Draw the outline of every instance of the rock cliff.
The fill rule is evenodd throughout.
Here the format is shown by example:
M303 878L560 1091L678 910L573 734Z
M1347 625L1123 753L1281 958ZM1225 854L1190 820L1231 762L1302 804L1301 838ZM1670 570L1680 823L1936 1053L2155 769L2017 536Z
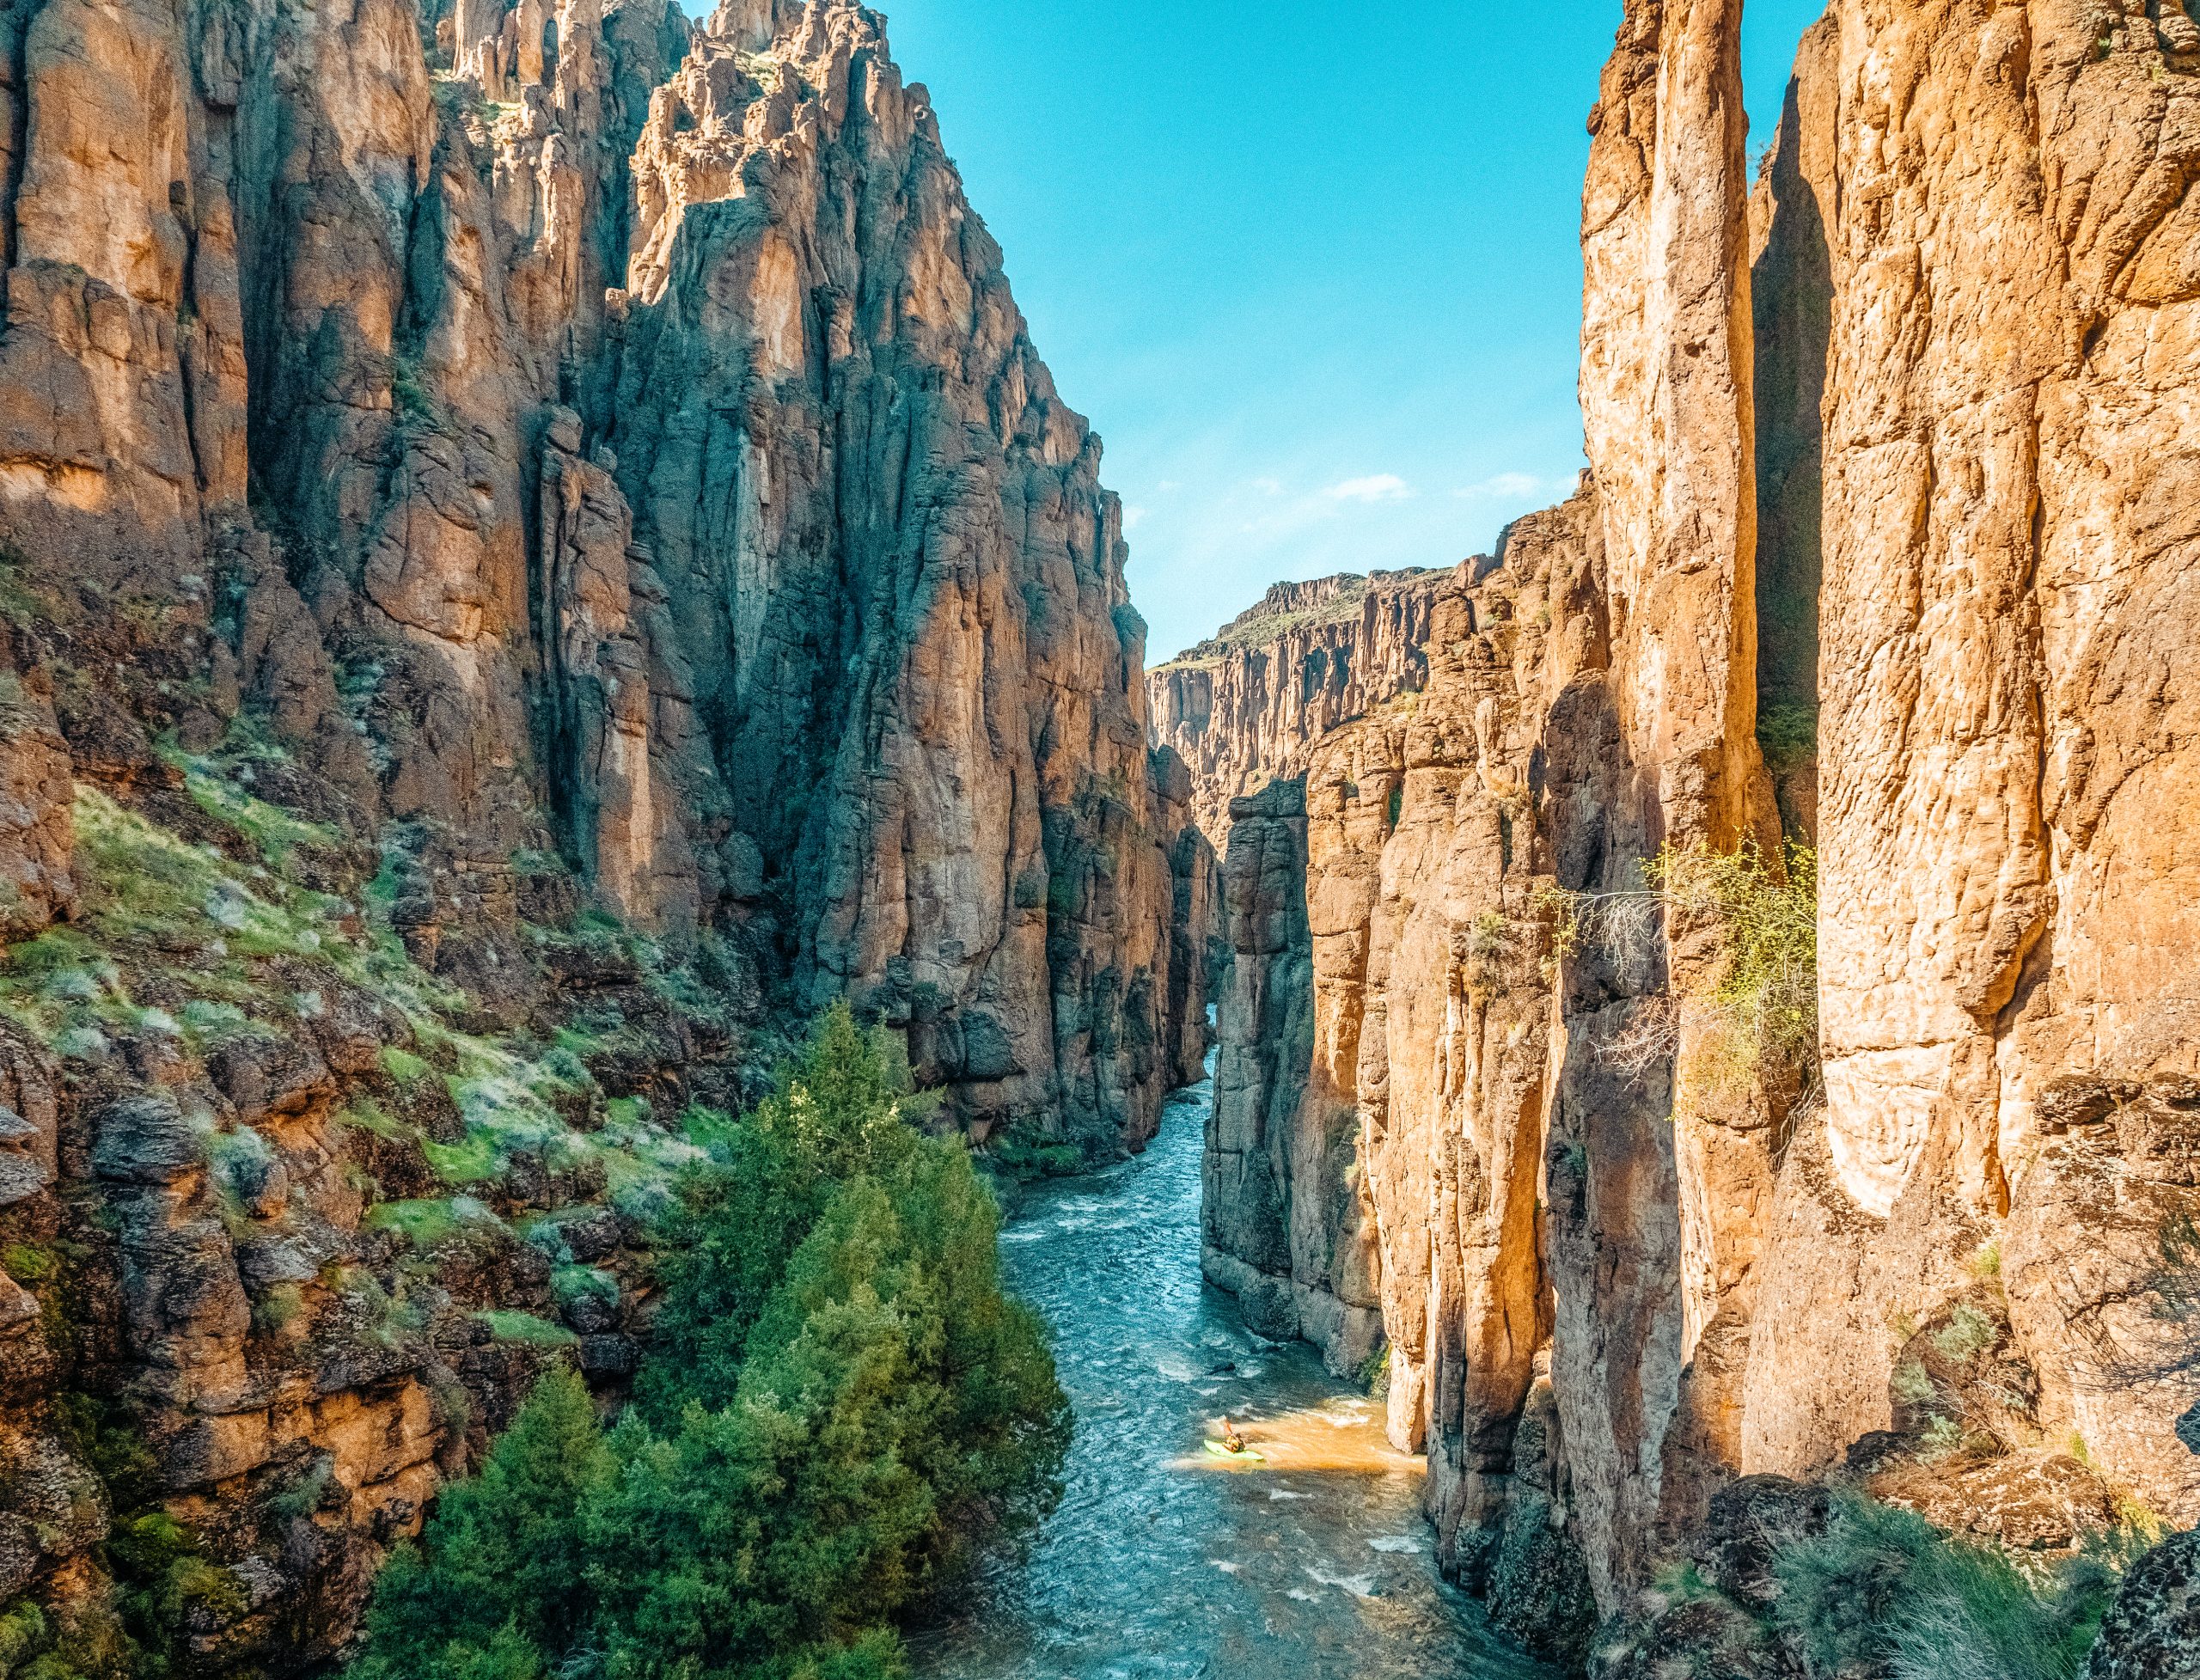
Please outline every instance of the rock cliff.
M1885 1273L1874 1257L1904 1246L1933 1268L1999 1232L2014 1315L2044 1362L2051 1423L2107 1444L2118 1472L2164 1509L2191 1512L2200 1465L2160 1430L2183 1390L2087 1379L2112 1344L2142 1347L2163 1332L2125 1320L2166 1194L2163 1162L2194 1073L2195 836L2172 816L2192 775L2192 521L2200 506L2188 346L2200 325L2191 156L2200 34L2176 5L1908 17L1901 8L1842 4L1803 78L1825 77L1832 144L1794 143L1834 169L1816 196L1840 203L1826 229L1832 288L1824 421L1819 827L1826 892L1820 943L1828 1145L1837 1207L1874 1239L1840 1245L1849 1259L1769 1278L1793 1404L1765 1408L1745 1447L1768 1468L1806 1467L1879 1418L1885 1356L1863 1328L1915 1298L1916 1268ZM2105 1172L2120 1186L2105 1203L2079 1188ZM1827 1217L1787 1194L1780 1219ZM2160 1120L2118 1121L2136 1101Z
M0 315L0 1624L9 1651L125 1649L194 1673L295 1671L341 1642L376 1561L504 1419L550 1346L614 1391L648 1323L650 1220L685 1149L683 1115L750 1097L789 1028L836 996L883 1025L975 1142L1084 1158L1136 1146L1202 1060L1215 874L1181 763L1146 742L1142 624L1126 596L1119 505L1098 484L1099 443L1056 394L946 155L924 89L901 81L877 14L842 0L730 0L701 24L661 0L44 1L1 10L5 309Z
M901 83L875 16L853 5L730 4L700 29L649 5L423 15L393 0L345 13L87 4L40 9L21 42L9 313L0 349L6 540L25 574L134 601L219 681L151 718L205 743L252 701L374 817L431 825L434 847L493 896L514 850L553 840L614 910L670 938L737 922L804 1003L853 988L912 1038L912 1057L979 1127L1053 1115L1082 1135L1134 1134L1167 1076L1158 1062L1169 878L1141 724L1141 626L1123 591L1119 510L1097 483L1098 446L1037 362L982 226L963 202L922 89Z
M1574 499L1508 531L1494 559L1419 579L1421 642L1385 658L1418 680L1302 717L1232 699L1227 749L1184 755L1232 815L1225 871L1231 945L1209 1181L1208 1271L1266 1324L1314 1338L1342 1368L1386 1344L1393 1436L1427 1451L1443 1553L1516 1633L1575 1657L1598 1619L1632 1615L1661 1563L1719 1544L1737 1477L1848 1475L1945 1524L2050 1550L2134 1500L2177 1524L2200 1518L2200 1463L2173 1426L2196 1402L2194 1332L2164 1239L2194 1213L2193 851L2175 802L2194 773L2191 693L2196 227L2186 150L2200 33L2178 6L1837 0L1804 40L1779 133L1753 186L1745 178L1735 0L1634 0L1599 88L1584 205L1583 412L1591 469ZM1209 651L1233 696L1300 654L1282 624L1269 647ZM1155 672L1155 726L1185 739L1184 676ZM1762 932L1776 912L1802 929L1771 968Z
M1371 707L1420 688L1427 682L1430 608L1447 574L1412 570L1364 577L1341 576L1272 586L1261 601L1210 638L1146 674L1155 740L1176 751L1193 770L1196 820L1219 852L1228 841L1230 799L1260 791L1271 779L1295 775L1320 737Z

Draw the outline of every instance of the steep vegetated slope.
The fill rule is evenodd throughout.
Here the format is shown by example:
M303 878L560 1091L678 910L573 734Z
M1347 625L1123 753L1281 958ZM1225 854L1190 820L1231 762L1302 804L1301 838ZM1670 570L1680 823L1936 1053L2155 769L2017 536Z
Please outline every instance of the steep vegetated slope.
M1495 557L1431 579L1411 689L1189 761L1231 804L1225 899L1232 951L1208 1168L1207 1270L1266 1327L1315 1339L1343 1371L1384 1345L1393 1435L1427 1450L1444 1556L1531 1644L1578 1657L1599 1621L1652 1618L1599 1659L1629 1674L1714 1651L1732 1673L1824 1672L1864 1657L1808 1619L1918 1539L1779 1479L1838 1476L1948 1527L2053 1560L2092 1530L2200 1518L2191 1289L2200 1105L2195 830L2179 816L2194 768L2200 447L2192 401L2200 299L2190 132L2200 98L2200 29L2178 4L1837 0L1805 40L1781 129L1753 186L1745 176L1737 0L1630 3L1590 119L1582 392L1590 473L1572 501L1512 528ZM1299 657L1286 635L1219 654L1237 671ZM2105 1600L2071 1578L2060 1626L2090 1628ZM2144 1664L2126 1616L2096 1665ZM1979 1563L1965 1603L2020 1591ZM1781 1611L1771 1555L1804 1559Z
M1164 1089L1198 1076L1213 873L1181 766L1146 742L1141 625L1125 596L1118 504L1098 484L1099 443L1054 392L919 89L901 81L875 13L840 1L733 0L700 25L663 2L414 5L412 0L29 0L0 10L7 300L0 327L0 1670L43 1654L50 1673L293 1671L345 1638L379 1558L502 1427L555 1349L613 1394L632 1371L655 1298L654 1244L676 1179L814 1011L840 997L895 1035L913 1083L945 1094L938 1124L1013 1156L1075 1162L1141 1143Z

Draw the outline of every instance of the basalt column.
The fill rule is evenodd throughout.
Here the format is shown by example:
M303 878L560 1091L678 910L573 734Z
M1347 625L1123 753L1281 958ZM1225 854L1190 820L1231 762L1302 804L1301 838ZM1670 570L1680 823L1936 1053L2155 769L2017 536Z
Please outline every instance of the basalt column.
M1570 776L1552 818L1561 886L1591 895L1641 890L1643 862L1665 846L1730 849L1748 836L1772 845L1777 831L1755 736L1754 498L1744 113L1739 72L1739 0L1631 3L1602 83L1584 204L1585 310L1581 391L1588 450L1602 503L1611 655L1610 671L1577 693ZM1719 1114L1689 1091L1692 1023L1684 1010L1671 1060L1628 1078L1616 1072L1612 1045L1648 1032L1710 952L1704 932L1676 925L1655 939L1582 952L1561 975L1563 1036L1549 1156L1556 1327L1553 1368L1593 1583L1606 1609L1644 1574L1660 1524L1685 1519L1712 1466L1739 1459L1738 1401L1761 1202L1769 1199L1772 1139L1760 1113ZM1584 755L1586 732L1600 736L1607 749Z

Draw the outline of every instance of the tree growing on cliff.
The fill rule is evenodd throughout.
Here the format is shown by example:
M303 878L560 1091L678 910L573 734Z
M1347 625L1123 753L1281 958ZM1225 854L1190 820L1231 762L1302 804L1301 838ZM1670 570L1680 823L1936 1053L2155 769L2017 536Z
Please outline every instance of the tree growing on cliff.
M615 1680L870 1680L899 1671L895 1619L962 1579L980 1543L1033 1518L1051 1505L1069 1421L1041 1323L1001 1291L996 1258L997 1209L959 1142L926 1139L905 1123L893 1070L843 1010L834 1010L755 1114L722 1128L685 1187L657 1343L639 1385L643 1398L606 1436L577 1378L547 1376L478 1478L445 1495L418 1550L400 1556L378 1587L356 1680L456 1673L475 1680L532 1680L549 1674Z
M746 1340L799 1246L842 1186L854 1180L903 1171L924 1145L910 1125L912 1099L844 1004L828 1011L804 1049L782 1067L772 1093L738 1124L714 1126L703 1132L712 1160L687 1177L675 1213L665 1223L659 1274L666 1296L652 1328L652 1355L637 1380L637 1398L645 1415L669 1426L689 1402L725 1405L736 1392Z
M421 1674L467 1674L486 1680L530 1675L525 1653L564 1650L584 1625L586 1602L572 1587L587 1572L584 1511L613 1469L590 1396L578 1375L560 1366L547 1372L477 1476L449 1490L439 1503L427 1552L400 1550L378 1581L367 1626L370 1655L354 1670L358 1680L394 1680Z

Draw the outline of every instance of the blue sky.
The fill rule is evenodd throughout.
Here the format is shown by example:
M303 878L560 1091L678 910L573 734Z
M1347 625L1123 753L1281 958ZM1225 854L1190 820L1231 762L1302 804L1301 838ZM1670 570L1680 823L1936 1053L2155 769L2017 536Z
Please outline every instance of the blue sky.
M1578 207L1587 113L1620 12L1619 0L1426 0L1352 7L1289 0L877 0L905 76L927 84L973 202L1002 245L1018 300L1066 400L1090 417L1106 443L1106 481L1123 496L1132 552L1130 582L1157 661L1209 632L1278 578L1452 561L1488 547L1504 521L1563 497L1581 462L1574 386L1579 322ZM1758 144L1775 121L1796 40L1824 0L1749 0L1745 75Z

